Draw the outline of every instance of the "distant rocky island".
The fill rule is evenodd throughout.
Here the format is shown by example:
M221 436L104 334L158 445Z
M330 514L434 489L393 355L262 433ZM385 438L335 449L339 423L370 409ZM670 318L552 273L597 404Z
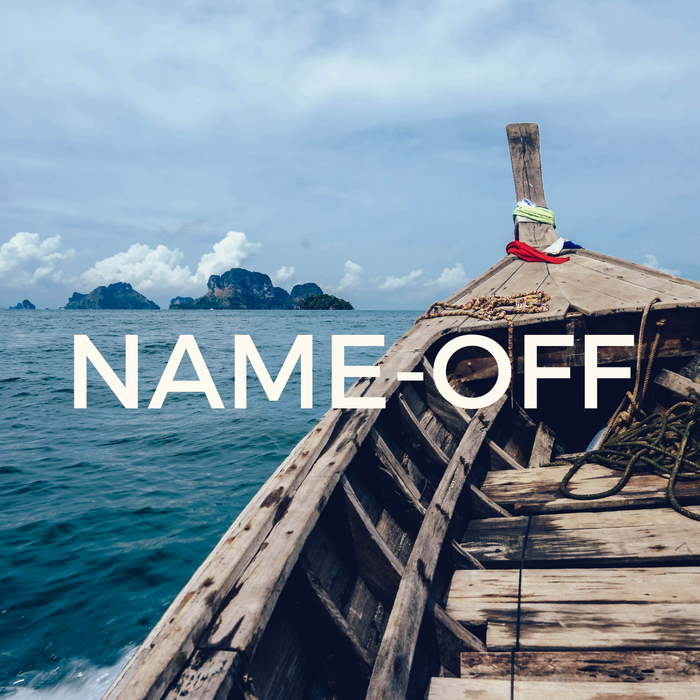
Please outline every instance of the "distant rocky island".
M10 306L9 309L13 310L17 310L36 309L36 306L27 299L26 299L19 303L14 306Z
M242 268L234 268L221 275L213 275L209 278L207 294L197 299L189 297L176 297L170 301L170 309L299 309L353 310L352 305L347 301L325 294L319 286L312 282L295 285L289 294L285 289L274 286L269 276L263 273L249 271ZM314 299L312 305L308 305L310 297Z
M106 309L115 310L148 309L158 310L160 307L132 288L129 283L119 282L105 286L99 286L88 294L74 293L64 309Z
M170 309L253 309L353 310L353 306L347 301L325 293L318 285L312 282L294 285L290 294L285 289L274 286L268 275L240 268L234 268L221 275L212 275L207 284L208 292L200 298L177 296L170 301ZM74 293L64 309L159 309L160 307L132 288L129 283L120 282L105 286L100 286L87 294ZM35 308L26 299L23 304L13 308Z

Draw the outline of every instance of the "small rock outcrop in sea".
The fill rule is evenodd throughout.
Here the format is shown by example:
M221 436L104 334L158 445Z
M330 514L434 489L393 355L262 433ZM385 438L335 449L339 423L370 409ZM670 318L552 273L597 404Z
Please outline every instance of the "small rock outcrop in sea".
M10 306L9 309L15 310L32 309L36 309L36 306L27 299L26 299L19 303L14 306Z
M304 310L353 310L354 307L347 301L332 295L323 294L312 294L301 300L299 304L299 309Z
M194 300L192 297L184 297L178 296L170 300L170 308L179 307L183 305L188 307L186 308L192 308L189 305L193 304Z
M306 298L313 295L323 295L321 288L313 282L293 286L291 295L285 289L274 286L269 276L263 273L250 271L240 268L234 268L221 275L212 275L208 282L208 291L204 296L193 300L188 297L175 297L171 302L169 309L298 309Z
M160 307L132 288L129 283L120 282L105 286L99 286L88 294L74 293L64 309L104 309L119 310L142 309L159 309Z

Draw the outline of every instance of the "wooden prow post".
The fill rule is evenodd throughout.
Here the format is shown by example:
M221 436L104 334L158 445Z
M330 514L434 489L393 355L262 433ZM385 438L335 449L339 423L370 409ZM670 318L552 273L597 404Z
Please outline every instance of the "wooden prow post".
M522 124L510 124L506 127L516 192L516 202L526 198L538 206L547 207L544 191L540 151L539 126L533 123ZM552 226L516 217L515 234L516 239L538 248L544 248L555 242L559 236Z

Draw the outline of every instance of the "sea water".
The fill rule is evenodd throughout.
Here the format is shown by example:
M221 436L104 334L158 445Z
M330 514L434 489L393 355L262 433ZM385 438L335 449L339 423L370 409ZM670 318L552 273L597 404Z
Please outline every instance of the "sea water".
M385 335L385 347L346 348L346 365L372 365L412 324L419 312L185 311L36 311L0 311L0 694L9 693L15 700L99 698L224 532L277 466L331 405L331 335ZM249 334L274 379L298 334L314 335L314 409L300 409L299 369L295 369L279 401L269 402L251 368L248 372L248 408L234 409L234 335ZM86 334L123 381L126 334L139 336L139 409L124 409L96 371L88 365L88 409L73 409L73 341L75 334ZM211 410L204 394L170 393L161 410L148 410L148 403L180 334L194 335L226 409ZM185 357L175 379L197 379L190 361Z

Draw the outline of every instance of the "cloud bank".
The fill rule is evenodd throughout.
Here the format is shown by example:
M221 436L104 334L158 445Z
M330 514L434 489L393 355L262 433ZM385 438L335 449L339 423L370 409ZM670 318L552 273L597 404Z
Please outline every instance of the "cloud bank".
M225 238L215 244L211 253L202 255L195 272L191 274L190 267L180 265L185 255L177 248L172 250L162 244L153 249L144 244L134 244L126 251L101 260L79 277L81 281L91 287L108 284L119 281L129 282L132 286L140 291L153 289L160 290L193 291L201 290L212 274L220 274L234 267L240 267L242 263L261 248L261 244L249 241L245 233L230 231Z
M19 232L0 247L0 284L6 287L15 288L33 286L42 281L51 281L58 282L62 280L62 272L56 269L59 263L73 257L75 252L72 248L64 252L59 252L61 241L60 235L47 238L42 241L39 233Z

